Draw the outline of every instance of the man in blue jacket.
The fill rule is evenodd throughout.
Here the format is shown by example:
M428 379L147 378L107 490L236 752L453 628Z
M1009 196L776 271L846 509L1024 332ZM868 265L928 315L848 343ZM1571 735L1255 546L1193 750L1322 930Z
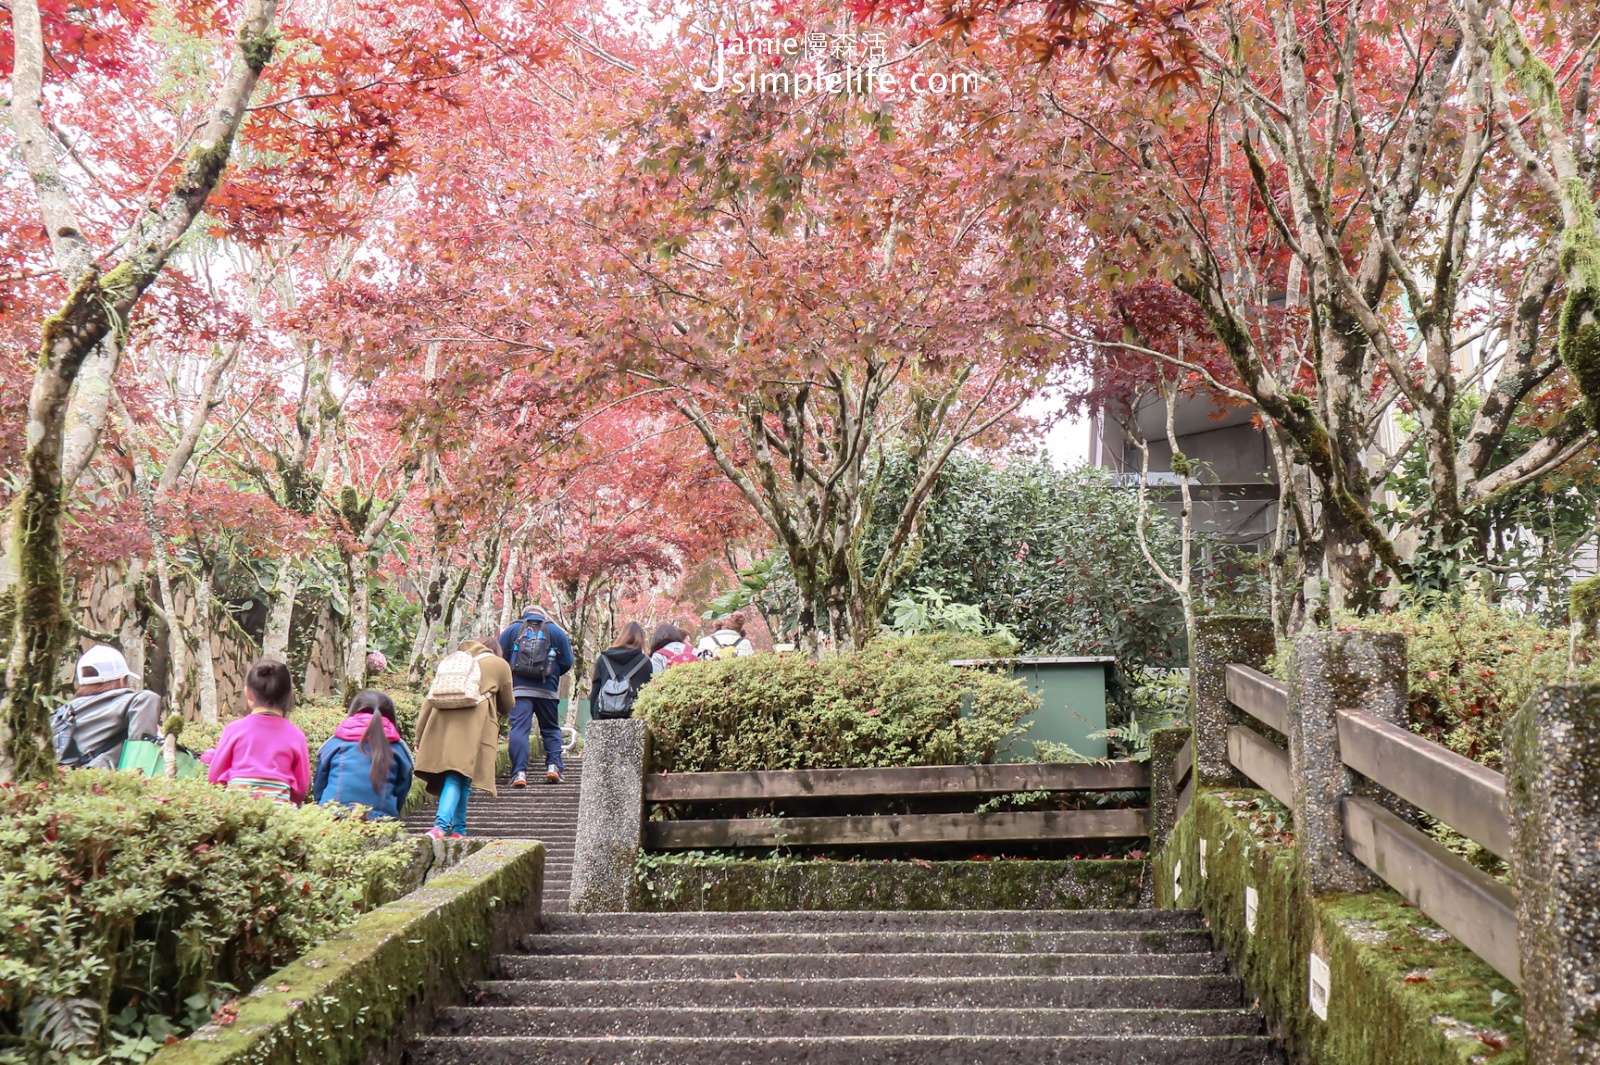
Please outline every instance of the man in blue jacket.
M535 605L525 609L520 620L507 627L499 637L500 651L512 667L515 706L510 717L509 745L512 762L512 787L526 787L532 722L537 718L545 751L547 783L561 784L564 767L557 695L560 678L571 670L575 659L568 634L552 621L541 606Z

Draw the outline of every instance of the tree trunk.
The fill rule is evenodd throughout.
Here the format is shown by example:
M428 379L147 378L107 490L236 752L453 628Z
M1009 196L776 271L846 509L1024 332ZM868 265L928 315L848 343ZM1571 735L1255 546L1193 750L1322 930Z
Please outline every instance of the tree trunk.
M142 677L145 671L147 625L145 610L145 593L146 573L144 560L136 557L129 561L125 570L123 582L127 599L127 603L118 633L124 656L131 670Z
M346 699L365 685L369 632L371 575L367 557L364 553L351 559L348 568L350 576L347 590L350 609L347 634L348 640L342 679L342 697Z
M199 714L202 723L213 725L219 723L218 702L212 635L213 627L212 620L214 567L203 559L195 597L196 674Z
M501 604L498 621L498 626L502 631L514 621L517 615L515 596L515 583L522 554L520 543L513 542L502 574L501 587Z
M407 668L408 679L413 683L420 681L424 674L434 639L435 622L440 615L440 606L443 588L446 553L441 550L436 550L430 563L429 572L419 615L418 629L415 635Z
M287 664L294 606L301 579L300 567L291 558L284 558L280 564L275 584L273 603L267 619L263 640L262 657Z

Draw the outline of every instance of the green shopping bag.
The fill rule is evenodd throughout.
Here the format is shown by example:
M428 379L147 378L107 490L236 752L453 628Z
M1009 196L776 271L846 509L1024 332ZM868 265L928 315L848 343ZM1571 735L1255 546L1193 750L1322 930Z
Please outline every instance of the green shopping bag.
M149 779L165 775L165 762L162 745L155 742L141 740L124 743L118 766L118 770L137 770ZM177 750L176 761L177 779L204 778L209 769L194 753L181 746Z

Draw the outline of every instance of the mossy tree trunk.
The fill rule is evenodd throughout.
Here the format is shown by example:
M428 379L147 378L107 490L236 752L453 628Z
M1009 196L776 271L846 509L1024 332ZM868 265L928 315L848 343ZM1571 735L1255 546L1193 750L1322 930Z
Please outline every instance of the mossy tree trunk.
M45 779L55 770L48 715L59 694L58 671L75 632L64 598L61 566L62 466L69 398L84 363L108 342L120 342L135 304L157 276L217 185L259 76L276 48L276 0L245 0L229 69L210 105L196 143L168 192L144 211L119 246L127 257L104 273L80 222L78 209L56 163L52 133L43 111L45 48L38 0L18 0L11 6L15 56L12 78L11 116L21 154L39 202L41 219L69 292L60 309L44 321L29 402L21 481L13 501L9 593L0 605L0 633L6 665L4 694L0 696L0 781Z

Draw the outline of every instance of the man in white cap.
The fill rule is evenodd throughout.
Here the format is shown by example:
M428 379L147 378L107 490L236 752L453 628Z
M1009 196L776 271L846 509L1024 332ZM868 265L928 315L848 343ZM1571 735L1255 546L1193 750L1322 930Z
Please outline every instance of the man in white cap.
M130 670L121 652L107 645L94 645L79 658L76 668L77 689L73 699L53 712L52 723L58 764L71 768L117 768L124 743L130 740L159 741L161 698L156 692L132 690L130 684L141 679Z

